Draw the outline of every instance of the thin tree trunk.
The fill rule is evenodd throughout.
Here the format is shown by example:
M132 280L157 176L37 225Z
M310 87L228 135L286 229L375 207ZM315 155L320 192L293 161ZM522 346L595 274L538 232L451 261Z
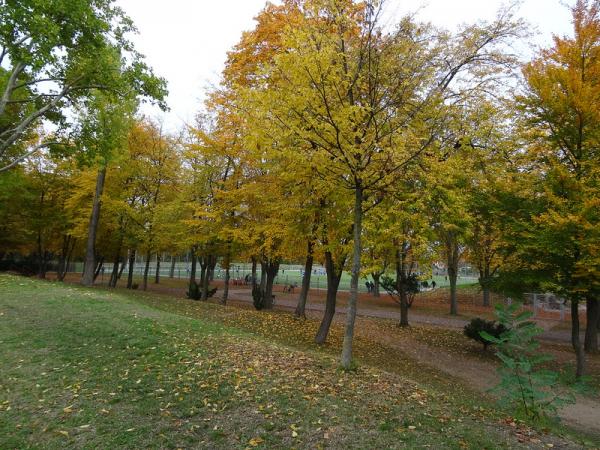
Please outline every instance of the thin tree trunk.
M147 286L149 270L150 265L151 255L152 254L149 250L146 254L146 258L144 271L143 276L142 288L145 292L147 290Z
M358 287L361 265L361 257L362 245L361 241L362 225L362 214L363 192L361 186L355 186L355 193L354 216L354 229L353 256L351 278L350 296L348 301L346 321L341 360L341 364L344 369L350 369L352 361L352 355L353 339L358 297Z
M295 310L295 315L298 317L305 318L305 312L306 304L310 287L310 283L313 263L314 258L313 256L314 242L312 239L307 242L307 254L305 264L301 290L298 301L297 306Z
M399 327L409 327L408 314L409 307L405 281L406 277L403 265L404 264L403 257L403 252L399 249L397 249L396 258L396 289L398 293L400 300L400 318Z
M251 260L252 264L251 273L253 287L256 283L257 277L257 261L255 257L252 257Z
M113 264L113 268L109 282L109 287L116 287L119 271L119 264L121 260L121 253L123 241L123 237L122 233L121 233L116 251L114 257Z
M103 269L104 262L104 258L102 255L100 259L98 262L97 266L94 271L93 280L95 281Z
M156 257L157 262L156 267L154 284L159 284L160 280L160 264L161 260L160 253L157 252Z
M42 236L41 229L39 229L37 235L37 252L38 268L38 272L37 274L38 278L43 279L45 278L44 261L44 254L42 242Z
M57 272L57 281L63 281L65 276L66 270L66 258L68 250L69 245L70 235L63 235L63 243L61 248L61 252L59 258Z
M266 270L267 265L266 263L261 261L261 267L260 286L261 291L264 295L264 293L266 286L266 278L267 268Z
M589 297L586 301L586 330L584 344L585 351L589 353L598 353L598 328L600 320L600 302L597 300Z
M60 271L58 275L58 280L62 282L67 274L76 242L76 239L69 235L65 239L65 243L63 249L64 256L62 256L62 266L60 267Z
M489 286L490 278L490 271L488 266L483 270L479 269L479 282L482 289L483 302L483 306L488 307L490 306L490 290Z
M315 341L317 344L321 344L325 343L333 319L335 314L337 295L340 280L344 265L342 261L340 261L340 267L337 271L335 265L331 252L325 252L325 263L327 279L327 292L325 310L320 326L315 337Z
M135 265L136 250L135 249L131 249L129 254L128 267L127 289L132 289L133 281L133 277Z
M230 269L229 265L225 268L224 289L222 303L224 305L227 303L228 297L230 278Z
M122 276L122 274L126 265L126 261L124 258L121 263L117 277L117 280L120 280Z
M97 176L95 193L93 201L91 214L88 227L88 235L86 247L86 254L85 259L84 272L80 283L86 286L90 286L94 284L95 252L95 243L101 207L101 198L103 191L106 173L106 166L103 166L99 171Z
M446 238L446 243L445 241L447 256L447 272L450 285L450 315L458 315L457 292L456 288L457 284L458 267L459 259L459 252L458 243L452 232Z
M270 260L266 265L266 282L264 292L264 309L273 309L273 286L274 280L277 275L279 268L280 264L278 260Z
M208 265L205 266L201 268L201 284L202 288L201 299L202 301L206 301L208 298L209 281L210 275L210 269Z
M585 353L580 341L580 330L579 313L578 308L579 304L579 300L571 299L571 313L572 329L571 338L572 346L575 352L576 358L576 379L580 379L584 375L585 369Z
M174 277L175 268L176 262L176 257L175 255L171 255L171 264L169 274L169 278L173 279Z
M40 276L41 280L46 278L48 259L49 259L49 254L47 250L44 250L42 258L41 271Z
M373 296L376 297L380 297L380 281L381 273L379 272L375 272L371 274L373 281Z
M193 292L195 283L196 275L197 258L195 252L195 247L191 247L191 267L189 281L189 286L188 293L190 294Z
M114 261L113 262L113 267L111 273L111 274L108 285L110 287L115 287L117 282L120 259L120 255L117 255Z
M228 297L230 277L230 254L229 249L228 249L223 262L223 265L225 269L224 286L223 294L221 302L224 306L227 303Z
M213 268L216 263L216 257L212 255L208 255L201 258L201 286L202 290L201 295L201 300L205 302L208 298L208 294L211 268Z
M454 268L448 268L448 276L450 284L450 315L458 315L457 298L457 274Z

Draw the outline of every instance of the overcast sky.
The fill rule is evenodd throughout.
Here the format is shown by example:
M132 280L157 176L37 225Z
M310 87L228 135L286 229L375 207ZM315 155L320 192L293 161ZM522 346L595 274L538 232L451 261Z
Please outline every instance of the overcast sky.
M211 84L217 84L228 51L239 41L242 31L252 29L254 25L253 19L265 4L265 0L116 0L133 20L139 30L139 35L134 37L137 48L145 55L157 74L167 79L169 92L168 101L171 111L164 116L165 125L172 130L181 128L185 122L190 122L201 107L205 92ZM498 8L506 2L499 0L387 0L387 14L400 16L420 8L418 15L421 19L451 29L462 23L493 19ZM570 32L571 27L569 10L564 6L564 0L523 0L518 13L540 32L532 44L547 46L551 41L551 33L566 34ZM147 110L152 116L159 116L158 112Z

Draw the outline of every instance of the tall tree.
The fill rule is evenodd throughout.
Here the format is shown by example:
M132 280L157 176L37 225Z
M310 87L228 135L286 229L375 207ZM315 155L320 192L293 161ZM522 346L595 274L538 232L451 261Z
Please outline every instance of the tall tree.
M600 290L600 261L597 250L600 246L600 226L598 185L600 164L598 149L600 132L600 1L578 0L572 8L574 37L554 37L554 45L525 67L526 92L520 99L528 129L530 169L535 178L533 202L535 209L530 221L523 224L524 232L519 235L522 260L538 277L543 287L567 298L571 303L572 345L577 357L577 377L583 375L585 368L584 349L580 342L579 303L586 300L589 313L595 311ZM590 315L586 343L590 350L597 349L597 319Z
M10 1L2 0L0 7L0 172L10 169L31 154L58 141L51 136L36 143L26 142L30 133L44 121L51 121L60 126L68 124L63 112L99 90L122 94L134 87L137 92L162 100L163 81L153 76L140 54L135 51L127 35L135 30L131 21L112 0L73 1L67 0L38 1L34 0ZM121 67L115 68L114 48L124 52Z
M349 0L322 1L315 0L301 3L304 19L300 26L287 28L281 43L291 51L279 53L266 72L270 77L262 90L253 89L249 94L248 114L264 111L261 123L269 122L279 126L281 134L306 142L307 156L314 165L314 169L341 188L349 189L354 195L354 225L351 288L341 365L349 368L351 361L359 277L361 272L362 226L365 199L386 189L402 173L414 164L435 139L439 126L437 107L445 102L444 96L458 75L464 75L469 67L477 66L479 76L472 74L479 84L491 68L506 60L497 46L515 33L517 28L505 14L488 27L467 27L455 37L405 18L393 31L384 31L380 25L380 10L373 2L355 3ZM459 90L466 92L469 77L462 76ZM415 135L416 123L428 133Z

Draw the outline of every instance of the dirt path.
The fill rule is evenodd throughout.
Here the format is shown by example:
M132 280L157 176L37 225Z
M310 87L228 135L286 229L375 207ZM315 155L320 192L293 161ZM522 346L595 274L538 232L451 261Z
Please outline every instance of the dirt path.
M487 362L455 354L451 354L441 349L430 346L404 335L399 339L392 334L375 330L371 327L365 327L358 326L358 333L365 334L371 339L379 342L384 345L401 351L420 363L430 366L452 377L481 392L485 392L494 387L498 382L497 366L491 362ZM576 404L563 407L559 413L562 421L574 428L600 436L600 400L578 396ZM411 323L437 326L449 329L462 329L468 321L458 318L428 316L410 312ZM364 322L371 318L379 318L399 320L399 312L385 310L365 308L359 304L358 314ZM230 289L230 299L245 302L252 302L251 292L246 289ZM276 302L276 308L292 310L296 308L296 299L288 296L278 295ZM566 339L559 333L543 328L547 330L541 337L548 340L569 341L568 331ZM319 303L307 303L307 310L314 313L318 313L324 311L324 305ZM342 315L346 314L346 307L336 307L336 315Z
M461 381L470 387L482 392L485 392L492 388L500 381L494 364L454 354L450 354L422 343L414 339L403 336L401 340L387 333L377 333L375 337L371 334L370 339L377 339L382 343L392 348L398 349L420 363L428 365ZM578 396L575 404L564 407L558 412L562 422L572 427L595 435L600 436L600 400L586 397Z
M411 311L409 313L409 322L419 324L437 326L449 329L463 329L468 322L466 319L454 317L443 317L418 313ZM551 328L555 325L552 321L538 321L538 323L545 331L540 335L540 339L555 342L569 343L571 338L569 330L555 330ZM400 321L400 312L391 309L375 308L370 308L359 302L358 307L357 314L364 317L381 318ZM276 307L282 309L293 310L296 308L297 300L296 295L279 293L276 297ZM244 302L253 303L250 289L230 288L229 295L230 299ZM320 312L324 311L325 305L321 303L315 303L307 302L306 307L307 311ZM336 314L345 314L347 310L345 306L336 306ZM581 335L583 340L584 332Z

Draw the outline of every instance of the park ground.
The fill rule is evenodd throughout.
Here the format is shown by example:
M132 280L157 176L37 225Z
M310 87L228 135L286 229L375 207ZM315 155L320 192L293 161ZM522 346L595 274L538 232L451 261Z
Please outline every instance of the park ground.
M312 340L318 324L320 293L314 292L306 321L294 319L286 309L286 295L277 292L278 311L258 312L249 307L246 289L232 287L230 306L186 300L182 294L183 287L167 280L146 292L82 288L78 286L5 275L0 276L0 448L105 448L128 447L199 448L574 448L599 447L598 379L600 359L590 358L591 391L574 406L561 410L563 425L547 423L542 427L515 420L505 411L499 410L486 390L495 383L495 357L464 338L452 320L462 320L477 312L463 304L464 317L453 319L436 310L434 301L420 311L415 303L414 315L432 319L434 324L418 323L408 329L397 329L394 318L363 315L359 318L355 348L358 368L348 373L338 370L337 359L341 345L343 313L335 321L326 346L317 347ZM563 341L544 341L544 348L556 357L568 385L571 354ZM383 303L378 310L388 311Z

